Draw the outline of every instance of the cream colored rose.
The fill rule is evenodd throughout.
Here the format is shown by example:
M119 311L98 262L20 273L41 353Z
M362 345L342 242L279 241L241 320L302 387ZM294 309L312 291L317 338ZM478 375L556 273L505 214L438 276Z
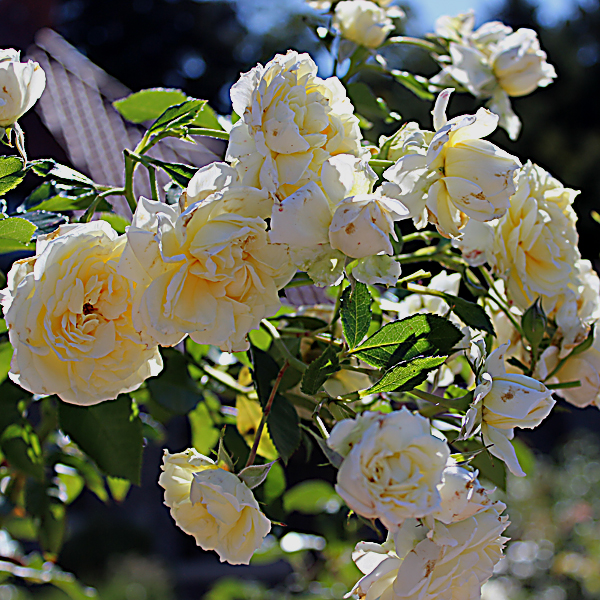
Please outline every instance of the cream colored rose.
M510 209L497 221L485 224L471 223L465 228L463 239L456 243L468 257L478 257L475 264L481 264L483 256L498 275L504 280L508 297L522 310L526 310L539 296L546 314L552 315L569 296L575 292L580 281L576 267L580 257L577 245L576 216L572 208L572 203L578 192L565 187L540 167L529 162L518 172L516 179L516 191L511 198Z
M530 29L518 29L517 31L507 36L494 46L490 61L495 76L501 88L510 96L521 96L529 94L539 87L544 87L550 84L556 76L555 68L546 61L547 55L540 47L536 32Z
M264 219L242 214L256 214L256 203L243 203L244 190L225 189L189 206L183 213L177 207L141 198L127 233L128 245L120 263L120 272L138 283L140 289L134 312L134 323L138 331L146 338L162 345L175 345L187 334L197 343L215 345L226 351L238 351L248 349L247 332L258 327L261 319L272 315L281 307L277 291L288 282L295 270L290 264L286 248L269 243ZM238 214L227 212L233 195Z
M494 566L501 558L504 545L507 539L501 535L509 524L507 517L500 515L505 508L504 503L496 502L488 508L469 518L447 525L437 520L433 529L426 534L425 528L415 520L406 521L399 531L383 545L371 543L358 543L352 557L364 575L352 591L364 600L479 600L482 586L492 575Z
M448 47L448 54L436 57L443 70L429 81L436 86L451 87L456 82L478 98L489 98L486 106L500 117L499 125L506 130L512 140L517 139L522 124L511 108L510 97L526 95L541 87L549 85L556 76L555 68L546 61L546 54L541 50L536 32L528 29L513 30L499 22L488 22L473 32L474 14L470 12L456 17L443 17L437 21L436 33Z
M479 109L476 115L467 115L446 121L445 110L451 90L445 90L439 94L434 110L434 126L437 131L428 146L426 154L406 154L384 173L384 177L397 186L396 194L387 186L383 192L402 201L410 211L410 215L421 228L428 221L436 224L438 231L448 237L460 237L460 231L470 218L479 221L489 221L504 215L509 206L509 198L515 189L513 176L520 164L517 158L505 152L490 142L480 139L495 131L499 118L485 109Z
M556 401L552 399L552 392L542 383L530 377L515 373L507 373L504 365L505 353L510 345L504 343L487 358L479 383L474 392L474 401L466 415L461 435L463 439L473 434L480 423L484 442L490 453L502 460L514 475L526 476L519 463L513 446L510 442L514 436L514 428L535 428L549 415Z
M343 37L367 48L378 48L385 40L389 33L395 29L392 21L387 15L386 10L370 0L344 0L336 4L333 21L334 27L338 29Z
M9 375L13 381L29 391L38 394L56 394L66 402L83 405L89 405L116 398L119 394L137 389L145 379L158 374L162 368L162 360L156 344L146 344L133 327L132 313L135 285L117 272L117 265L126 244L125 236L119 237L109 224L102 220L84 224L62 225L55 233L38 237L35 257L15 262L8 276L8 287L2 291L2 305L14 352Z
M364 413L354 420L354 425L360 433L360 438L346 420L335 425L328 443L335 450L343 454L345 448L350 447L338 472L336 490L352 510L367 518L379 518L388 529L395 529L407 518L425 516L440 506L440 497L437 487L449 455L448 445L431 434L429 420L403 409L388 414ZM336 428L340 428L341 435L337 435Z
M215 550L221 561L233 564L248 564L253 554L260 546L271 528L271 523L260 510L258 504L251 491L236 475L218 467L212 460L200 454L193 448L180 453L172 454L165 450L159 484L165 491L164 502L170 509L171 515L179 528L196 539L196 543L205 550Z
M329 240L332 247L341 251L347 256L354 258L363 258L383 253L389 255L393 255L393 248L389 239L390 235L397 239L394 229L394 222L408 217L408 210L400 201L377 194L364 194L346 198L337 205L329 228Z
M0 127L8 127L14 123L26 112L30 109L41 96L44 90L46 81L45 73L38 63L30 60L25 63L20 62L20 52L12 49L0 50Z
M324 80L317 76L317 66L308 55L290 51L285 55L277 55L265 66L259 65L241 77L231 90L233 109L241 118L232 128L226 158L233 163L241 174L242 184L265 190L274 199L282 200L311 180L319 182L322 164L331 156L347 153L360 157L364 152L360 146L361 135L357 118L353 113L353 107L341 82L335 76Z
M556 389L555 393L570 403L580 408L592 405L600 408L600 339L596 336L591 347L579 354L568 359L558 371L549 379L548 383L580 382L581 386L570 388ZM545 379L558 365L560 359L558 346L549 346L541 355L536 371L541 379Z

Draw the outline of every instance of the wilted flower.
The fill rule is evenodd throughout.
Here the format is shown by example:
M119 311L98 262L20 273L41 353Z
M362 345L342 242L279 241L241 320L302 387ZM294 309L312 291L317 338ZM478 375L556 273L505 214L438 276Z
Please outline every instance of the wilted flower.
M271 523L260 510L252 491L235 474L218 467L212 460L200 454L192 448L180 453L171 454L165 450L159 484L165 491L164 502L170 509L171 515L179 528L196 539L196 543L205 550L215 550L221 561L233 564L248 564L253 554L260 546L271 528Z
M241 118L232 128L226 158L233 163L241 174L241 183L265 190L275 199L282 200L308 182L320 180L321 166L330 156L347 153L360 157L364 152L360 146L361 135L352 105L341 82L335 76L324 80L317 76L317 66L308 55L290 51L285 55L277 55L266 66L258 65L239 79L231 88L232 108Z
M503 215L509 207L509 199L515 190L513 175L520 165L518 159L489 142L481 139L491 133L497 127L498 117L484 109L479 109L476 115L468 115L446 120L445 111L451 90L445 90L439 94L434 110L434 126L436 131L426 149L414 144L417 153L403 154L394 165L385 171L384 177L396 185L382 186L382 192L388 196L399 198L409 209L417 227L424 227L428 221L435 223L440 233L448 237L460 237L460 231L471 218L477 221L490 221ZM429 136L422 136L425 143Z
M405 408L388 414L367 412L360 415L354 421L344 420L335 425L328 440L330 446L345 457L338 473L336 490L352 510L368 518L379 518L388 529L396 529L406 518L423 517L439 507L440 497L437 487L449 455L448 445L431 434L429 421L420 415L411 413Z
M461 438L471 437L480 423L483 440L490 453L502 460L514 475L525 476L517 458L515 450L510 441L514 436L514 428L535 428L549 415L555 402L552 398L552 392L542 383L530 377L520 374L505 372L504 357L509 345L505 344L496 349L487 359L474 394L474 400L466 415Z
M20 52L12 49L0 50L0 127L8 127L15 123L22 115L30 109L41 96L44 90L46 81L45 73L38 63L30 60L25 63L20 62Z
M162 368L162 361L156 343L147 343L135 329L132 320L132 306L136 289L134 283L118 273L117 266L126 244L126 236L119 236L105 220L82 224L64 225L54 232L37 238L36 256L15 262L8 275L8 287L1 292L3 310L9 330L9 337L14 350L9 377L22 387L35 394L56 394L66 402L83 405L89 405L116 398L119 394L137 389L145 379L158 374Z

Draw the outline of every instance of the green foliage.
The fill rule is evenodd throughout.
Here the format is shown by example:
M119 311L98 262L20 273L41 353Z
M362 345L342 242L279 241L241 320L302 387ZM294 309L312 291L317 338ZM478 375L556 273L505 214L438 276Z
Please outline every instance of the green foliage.
M23 180L26 174L26 170L24 168L24 161L20 158L13 156L0 156L0 196L3 196L7 192L18 186Z
M360 392L362 396L376 393L396 391L396 392L412 390L425 381L429 372L437 368L443 364L448 356L427 356L414 358L410 361L400 363L390 368L377 383L367 390Z
M173 349L164 349L162 354L165 366L160 376L149 380L147 385L153 399L162 407L173 414L182 415L186 414L196 406L201 398L201 393L188 371L187 361L183 354Z
M272 466L262 487L264 501L268 504L281 496L284 492L286 488L286 481L284 469L277 461Z
M443 317L432 314L419 314L387 324L357 347L350 352L374 367L387 368L401 361L406 361L421 355L446 354L461 340L462 334L455 325Z
M172 106L186 101L187 97L185 93L177 89L155 88L138 91L124 98L114 101L113 105L118 112L127 120L134 123L142 123L146 121L155 120L165 111Z
M354 289L350 286L345 289L341 298L341 317L344 335L348 344L350 350L354 349L363 339L367 334L372 319L371 310L372 299L370 294L366 285L360 282L356 282Z
M195 127L205 128L219 130L223 130L218 120L216 112L206 103L197 115L192 124Z
M414 94L419 98L425 100L434 100L434 95L429 90L429 82L427 78L404 71L398 70L391 70L390 73L398 83L399 83Z
M33 234L37 227L25 219L20 217L11 217L9 218L0 219L0 253L4 253L23 250L31 250L35 248L35 245L29 243Z
M318 358L311 362L308 368L305 372L302 379L301 388L302 392L309 395L316 394L323 384L331 375L340 370L339 361L337 354L333 347L329 345Z
M262 465L253 465L246 467L238 473L238 476L251 490L257 487L265 481L273 465L277 463L275 461Z
M179 163L169 163L146 156L141 158L143 163L156 166L165 171L176 183L185 188L198 169L195 167Z
M142 436L142 424L138 414L133 411L131 399L127 396L120 396L116 400L104 402L96 405L83 407L59 402L59 420L61 429L108 475L129 480L139 486L140 478L143 441Z
M61 164L52 159L39 159L27 163L27 167L34 171L33 172L42 177L51 179L61 183L77 187L91 188L95 188L94 182L83 174L71 168Z
M286 464L300 444L300 434L298 414L289 400L277 392L274 397L270 413L267 418L267 430L282 460ZM271 356L255 346L251 346L251 351L253 370L253 379L261 405L264 410L268 402L275 382L279 374L280 368Z
M481 306L477 304L449 294L443 293L443 298L448 304L450 308L465 324L474 329L482 330L492 335L495 335L494 327L489 316Z
M148 134L152 134L156 135L170 130L181 129L179 128L190 126L194 121L206 103L206 100L201 100L193 99L167 108L148 130Z
M192 446L202 454L208 456L216 444L219 439L219 430L214 424L206 402L199 402L195 408L187 414L191 431L191 440Z
M62 224L66 224L67 220L64 216L59 214L40 210L35 210L25 213L21 213L20 217L32 223L36 228L34 233L34 237L47 234L53 232Z
M328 506L339 506L341 502L338 496L330 483L319 479L305 480L293 487L284 494L283 499L284 509L288 512L297 511L306 514L318 514L324 512Z

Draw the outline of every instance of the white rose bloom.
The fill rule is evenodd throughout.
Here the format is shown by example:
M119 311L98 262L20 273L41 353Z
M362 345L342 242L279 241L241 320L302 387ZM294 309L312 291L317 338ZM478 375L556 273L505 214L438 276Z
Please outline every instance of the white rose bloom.
M232 127L225 160L232 161L240 173L242 184L265 190L274 199L282 200L311 180L319 182L322 165L329 157L343 153L359 156L365 154L360 145L361 135L357 118L353 113L353 107L341 82L335 76L324 80L317 76L317 66L308 55L290 51L285 55L277 55L266 66L258 65L239 79L231 88L232 109L241 117Z
M502 534L509 524L507 516L500 516L505 507L504 503L496 502L486 509L464 520L447 525L437 521L425 538L424 528L417 521L408 520L395 535L393 547L390 539L383 545L372 543L358 543L352 557L364 575L353 590L363 600L479 600L481 593L481 586L492 576L494 567L502 556L502 551L507 540Z
M408 208L417 226L422 227L429 221L435 223L439 232L448 237L460 237L460 231L470 218L479 221L489 221L504 215L509 206L509 199L515 190L513 176L520 164L518 159L489 142L481 139L495 130L499 118L485 109L479 109L476 115L468 115L446 120L445 111L451 90L445 90L439 94L434 110L434 125L436 133L429 144L425 156L421 153L404 155L391 167L384 172L384 177L399 187L395 195L391 189L383 188L383 193L401 200Z
M162 361L156 343L146 343L136 331L132 321L132 305L134 300L135 284L117 272L118 263L126 244L126 236L119 236L106 221L96 221L84 224L64 225L51 234L37 238L36 256L15 262L8 275L8 287L1 292L3 310L9 330L9 337L14 350L9 376L16 383L34 394L56 394L67 403L89 405L116 398L119 394L137 389L145 379L162 371Z
M409 211L400 201L377 194L363 194L346 198L340 202L337 206L329 228L329 240L332 247L353 258L364 258L382 253L389 255L393 255L393 248L389 239L390 234L397 239L394 229L394 221L409 217Z
M600 408L600 338L596 335L591 347L577 355L569 358L561 368L549 379L547 383L562 383L578 381L582 384L578 387L558 389L553 391L568 402L580 408L592 405ZM558 364L560 359L559 348L555 346L549 346L542 354L536 367L536 373L541 379L545 379L555 368Z
M345 0L336 4L333 22L334 27L338 29L344 38L368 48L378 48L385 40L389 33L394 30L394 24L387 14L386 10L370 0Z
M38 63L30 60L25 63L20 62L20 52L12 49L0 50L0 127L8 127L15 123L20 117L30 109L41 96L44 90L46 82L45 73Z
M538 88L548 86L556 76L555 68L546 61L546 53L541 50L536 32L527 28L515 31L499 22L488 22L473 32L474 13L470 12L456 17L442 17L437 21L436 34L448 43L448 55L437 57L443 70L429 81L436 86L452 86L453 82L457 82L477 98L490 98L486 106L500 117L500 124L514 141L517 137L522 126L510 103L510 97L526 95Z
M273 315L280 307L278 292L291 278L295 270L290 264L287 248L269 243L264 219L254 217L260 204L250 201L254 197L241 187L237 189L226 188L190 206L182 213L178 207L141 198L127 233L128 245L119 265L120 271L139 285L134 317L135 328L147 338L163 345L175 345L187 334L197 343L215 345L228 352L248 349L247 332L258 327L261 319ZM236 214L227 211L233 204Z
M338 472L336 490L352 510L367 518L379 518L388 529L396 529L405 519L423 517L439 507L440 497L437 487L449 455L448 445L431 434L429 421L421 416L410 413L406 408L388 414L364 413L352 421L345 420L335 425L328 442L333 449L343 454L347 447L351 447ZM341 429L341 436L336 431L337 427Z
M233 564L248 564L253 554L260 546L271 528L271 523L261 511L251 490L234 474L220 468L210 459L200 454L193 448L179 453L171 454L165 450L159 484L165 491L164 502L170 509L171 515L179 528L196 539L196 543L205 550L215 550L221 561Z
M400 264L391 257L385 254L382 254L358 259L352 267L351 273L357 281L370 285L380 284L388 286L394 286L397 282L401 273L401 269Z
M523 312L539 297L546 314L555 318L564 338L563 347L567 349L585 339L590 326L600 315L599 295L600 283L588 260L582 262L577 245L576 215L572 207L573 201L579 192L565 187L542 168L528 161L516 176L516 191L511 198L510 208L503 217L490 223L467 223L462 240L454 241L471 264L483 264L486 260L504 281L508 298Z
M513 446L510 441L514 436L514 428L535 428L549 415L555 403L552 397L552 392L542 383L530 377L515 373L507 373L504 365L505 353L510 345L504 344L490 354L486 361L480 381L474 392L474 400L465 417L461 438L464 439L472 435L480 423L484 442L490 453L503 461L514 475L526 476L519 463Z
M443 472L442 481L438 486L441 499L440 508L426 518L429 525L433 528L433 518L447 525L456 522L469 518L480 512L489 508L492 502L487 493L477 479L477 473L455 465L449 464Z

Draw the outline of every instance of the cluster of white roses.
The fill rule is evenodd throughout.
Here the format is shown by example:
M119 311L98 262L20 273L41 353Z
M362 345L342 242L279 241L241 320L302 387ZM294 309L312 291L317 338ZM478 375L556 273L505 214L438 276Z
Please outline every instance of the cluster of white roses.
M536 32L530 29L521 28L514 32L511 28L498 21L489 22L474 30L475 16L473 10L455 17L443 16L437 20L435 30L440 42L448 48L448 54L436 57L443 70L429 81L435 86L446 87L458 84L478 98L489 98L488 107L500 117L500 126L504 128L512 139L517 139L522 123L511 108L510 97L517 97L529 94L539 87L548 86L556 76L555 68L546 61L547 55L540 47Z

